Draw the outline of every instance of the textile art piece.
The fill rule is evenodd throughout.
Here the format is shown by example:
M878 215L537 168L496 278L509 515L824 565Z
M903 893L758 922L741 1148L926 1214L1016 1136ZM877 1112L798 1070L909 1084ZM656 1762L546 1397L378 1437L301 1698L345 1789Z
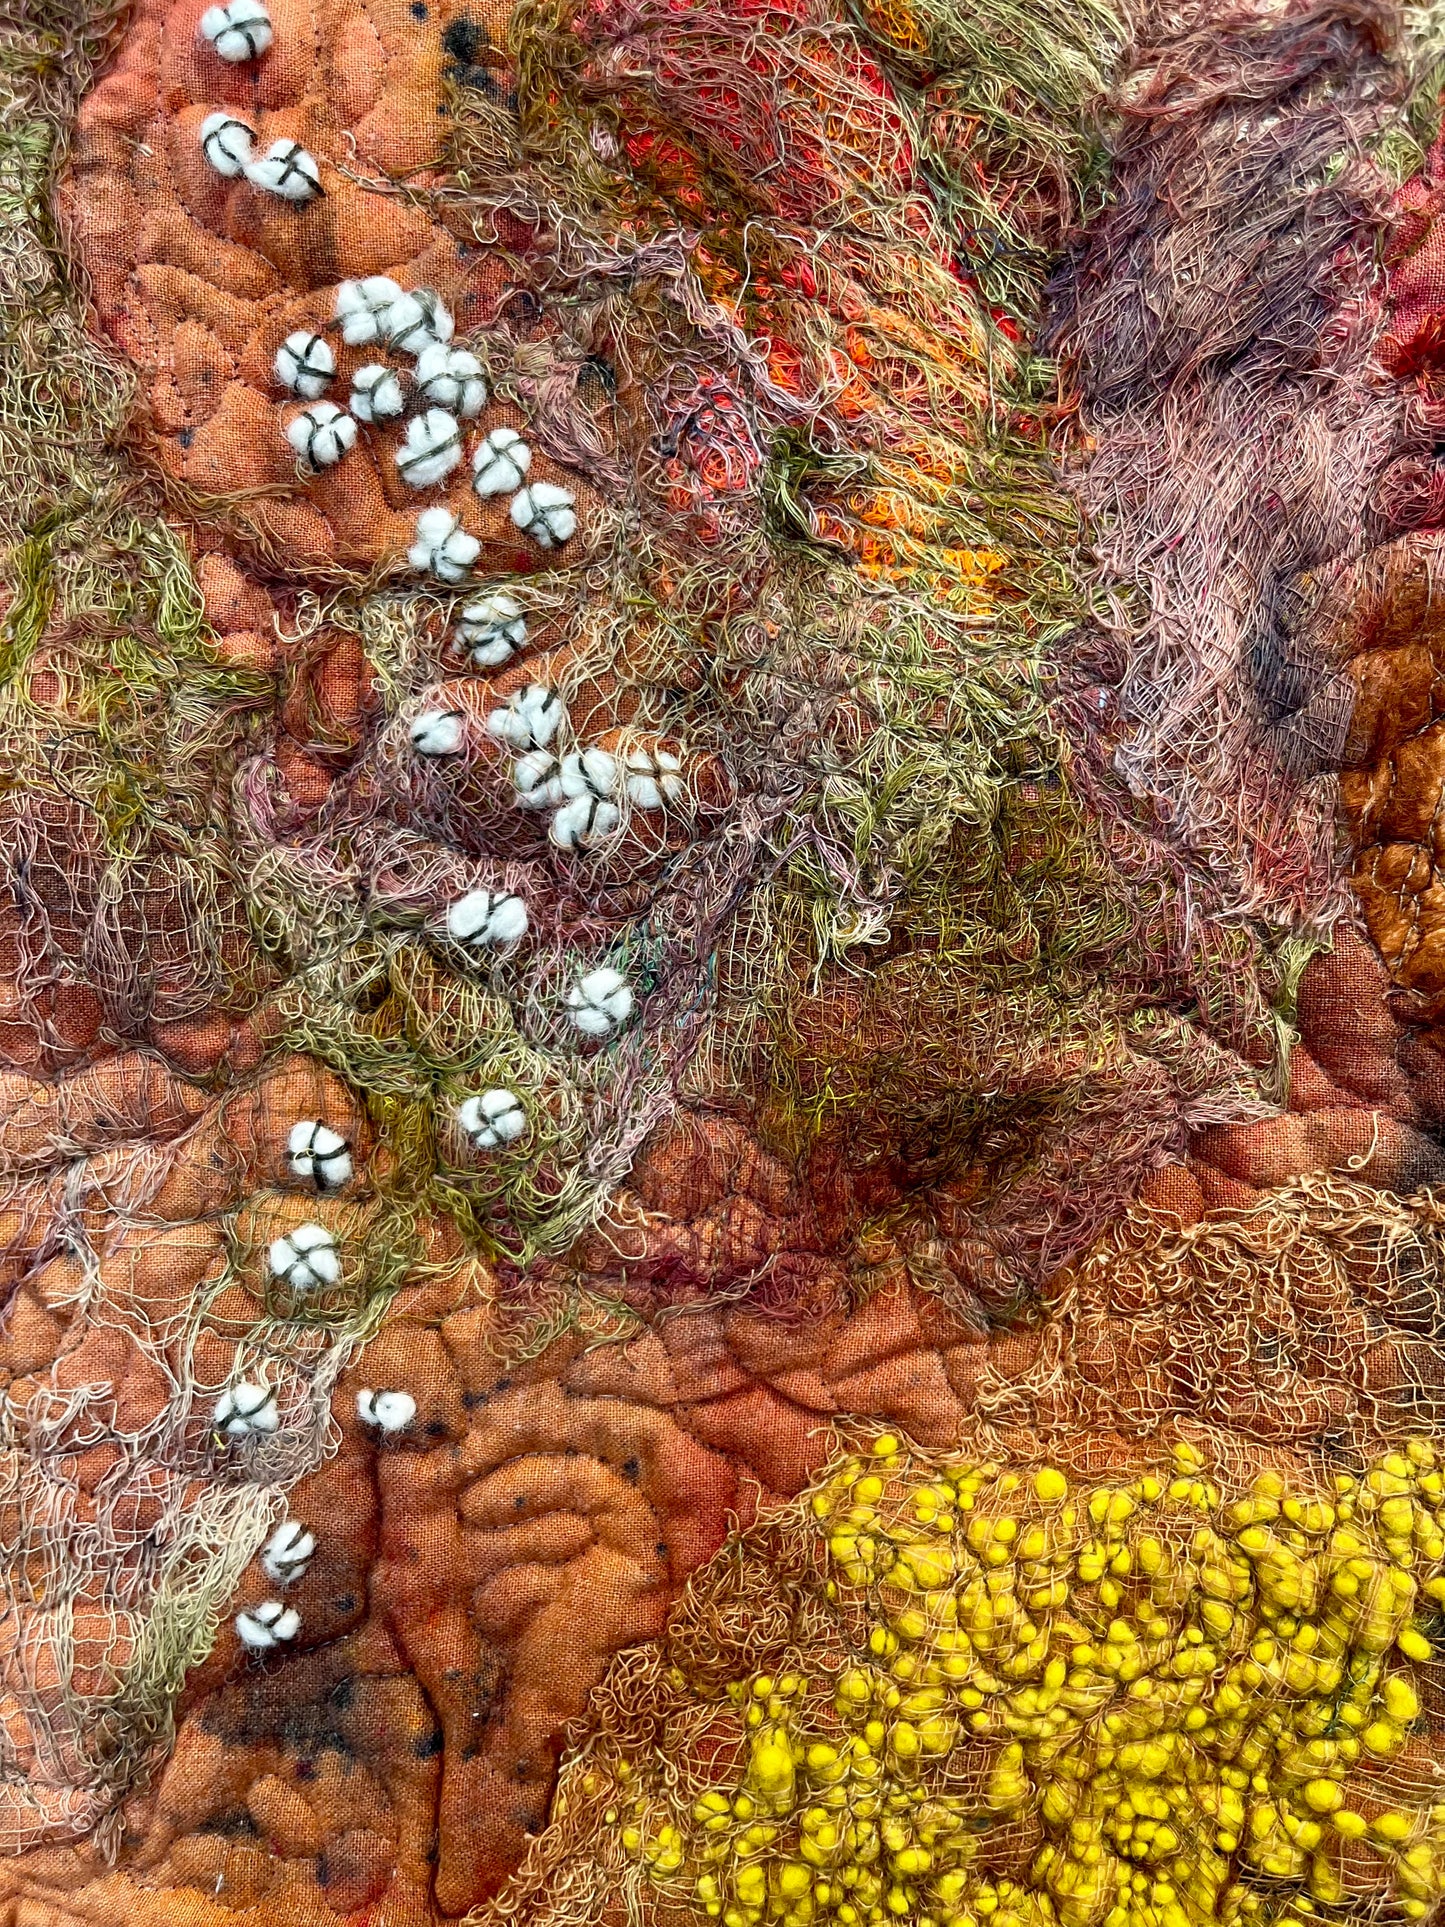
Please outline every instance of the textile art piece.
M1445 42L1445 10L1364 0L331 0L0 0L0 1927L1407 1927L1445 1917Z

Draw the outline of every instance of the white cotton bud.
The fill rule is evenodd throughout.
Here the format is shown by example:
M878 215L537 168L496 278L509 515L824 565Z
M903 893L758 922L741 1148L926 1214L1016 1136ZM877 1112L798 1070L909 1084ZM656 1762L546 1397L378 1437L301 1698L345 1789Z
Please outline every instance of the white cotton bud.
M262 1571L276 1584L286 1586L303 1577L316 1550L316 1538L298 1520L287 1519L277 1526L261 1555Z
M199 132L200 143L204 157L215 172L227 179L238 178L253 159L254 130L246 123L223 111L209 114L201 124Z
M219 57L231 63L245 62L259 57L272 47L274 36L269 11L263 0L229 0L229 4L212 6L201 15L198 25L199 35L214 48Z
M427 288L419 288L410 293L402 293L388 308L384 323L387 341L397 351L419 356L430 346L450 341L454 330L453 318L434 291Z
M510 517L515 526L546 551L566 542L576 531L575 497L568 490L547 482L537 482L521 490L511 502Z
M388 317L394 304L403 297L403 291L397 282L386 276L376 275L341 282L337 290L334 312L344 340L349 346L363 346L386 338Z
M422 350L416 361L415 378L419 393L428 401L464 419L476 417L487 399L480 361L466 350L436 340Z
M572 752L563 759L559 770L560 784L564 798L588 797L603 798L612 796L618 789L619 773L617 761L609 752L592 746L580 752Z
M665 750L635 748L627 753L625 760L625 787L628 798L641 809L654 810L679 802L685 797L686 787L681 774L681 762L677 756Z
M358 429L355 420L332 401L322 400L313 403L299 413L285 427L285 438L299 457L315 469L333 466L355 445Z
M348 1184L353 1176L353 1162L348 1141L322 1121L304 1120L295 1124L289 1132L287 1150L291 1171L298 1178L313 1183L318 1191L336 1191Z
M527 1118L519 1098L510 1090L497 1088L487 1090L464 1101L457 1114L459 1124L474 1149L490 1151L520 1139L527 1130Z
M281 1601L269 1600L237 1615L234 1627L241 1642L254 1652L264 1652L293 1639L301 1626L300 1616L296 1609L284 1607Z
M518 807L535 810L553 807L563 801L558 758L548 749L534 749L519 757L513 767L514 799Z
M559 849L570 850L595 847L613 834L620 823L620 812L616 804L589 793L573 798L557 810L549 827L549 838Z
M270 1387L251 1381L240 1381L225 1389L215 1403L213 1421L215 1428L229 1438L237 1439L274 1433L279 1427L279 1411L274 1391Z
M404 442L394 458L403 480L410 486L419 489L432 486L441 481L458 466L462 458L461 430L456 418L441 408L432 408L408 422Z
M490 431L472 456L474 490L480 497L487 498L511 492L521 487L532 460L531 449L515 428L503 426Z
M465 605L458 613L457 635L460 642L470 650L472 664L479 668L494 668L504 666L526 643L528 631L521 605L507 591L491 591Z
M383 423L397 419L404 413L406 404L402 384L396 372L380 364L367 364L353 373L350 400L351 413L359 420L370 424Z
M608 1038L626 1022L633 1009L633 994L621 973L610 967L599 967L581 978L567 995L568 1015L574 1026L587 1037Z
M330 344L321 336L308 330L298 330L289 335L277 350L273 364L273 373L278 384L310 400L320 397L336 372L335 354Z
M514 894L477 888L448 906L446 921L448 935L455 941L472 950L506 946L517 943L527 932L528 914L523 900Z
M531 684L513 694L506 704L491 711L486 724L488 733L517 752L546 747L552 740L564 719L565 711L560 699L554 692L538 684Z
M430 709L418 714L410 725L410 740L416 753L427 758L443 758L455 755L463 748L465 737L465 718L462 711Z
M261 159L250 163L244 170L247 179L257 188L299 205L307 203L323 193L316 160L294 140L282 139L275 142Z
M271 1273L295 1291L302 1292L337 1283L341 1274L341 1261L333 1234L326 1227L308 1222L276 1239L269 1246L268 1256Z
M431 574L441 581L454 584L464 580L480 552L480 540L460 528L455 517L446 508L434 507L419 513L415 527L416 539L408 551L409 560L417 571Z
M358 1392L356 1401L358 1416L364 1424L377 1427L384 1433L394 1433L405 1429L416 1416L417 1407L415 1399L407 1392L396 1390L374 1391L368 1388Z

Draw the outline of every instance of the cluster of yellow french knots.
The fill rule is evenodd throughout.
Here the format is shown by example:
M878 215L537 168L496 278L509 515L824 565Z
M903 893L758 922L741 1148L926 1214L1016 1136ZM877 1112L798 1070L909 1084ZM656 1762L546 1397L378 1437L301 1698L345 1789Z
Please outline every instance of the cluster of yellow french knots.
M626 1852L671 1897L726 1926L989 1927L1316 1927L1365 1919L1424 1920L1445 1892L1445 1725L1421 1709L1445 1587L1445 1482L1430 1444L1416 1441L1322 1495L1266 1471L1245 1495L1228 1502L1191 1446L1176 1445L1172 1470L1075 1486L1059 1469L922 1460L887 1436L831 1472L811 1501L832 1558L831 1595L868 1598L872 1633L851 1653L798 1653L796 1673L740 1679L728 1686L741 1749L715 1789L683 1798L621 1762L617 1803L608 1810Z

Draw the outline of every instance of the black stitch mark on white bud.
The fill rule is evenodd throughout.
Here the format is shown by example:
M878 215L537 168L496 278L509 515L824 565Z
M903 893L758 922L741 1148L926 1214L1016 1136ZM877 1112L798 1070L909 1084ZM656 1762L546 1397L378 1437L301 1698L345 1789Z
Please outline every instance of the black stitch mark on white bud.
M380 1429L385 1435L403 1431L415 1419L417 1407L414 1397L407 1392L396 1389L377 1391L368 1388L358 1391L356 1402L358 1416L362 1423Z
M439 759L457 755L463 749L465 741L465 717L463 711L430 709L417 714L410 727L410 740L416 753L426 758Z
M510 510L511 519L515 526L545 550L562 545L574 534L577 526L574 497L568 490L547 482L537 482L522 490L513 499Z
M401 380L396 372L380 364L367 364L353 373L350 400L351 413L360 421L371 424L382 423L398 419L405 411L406 402Z
M560 762L549 749L532 749L518 758L513 767L514 799L518 807L530 810L553 808L564 800L560 779Z
M428 288L419 288L409 293L402 293L387 308L384 324L387 340L396 351L418 356L434 344L449 342L455 329L453 318L435 291Z
M491 1151L519 1140L528 1128L527 1116L517 1095L506 1088L493 1088L468 1098L462 1103L457 1112L458 1121L474 1151Z
M312 1120L304 1120L293 1125L288 1137L287 1151L291 1171L298 1178L313 1183L318 1191L326 1192L340 1190L352 1179L354 1169L350 1146L347 1140L325 1123Z
M444 583L455 584L464 580L480 553L480 541L460 527L454 515L444 508L434 507L419 513L415 527L416 539L407 552L410 563L418 572L429 573Z
M288 335L276 352L272 371L279 384L309 400L318 399L335 375L336 361L332 346L321 336L308 330L298 330Z
M378 275L344 281L337 289L334 312L345 342L352 346L363 346L387 338L389 314L396 302L402 299L403 291L398 283L389 277Z
M633 1009L633 998L631 990L622 974L614 968L604 966L585 974L569 992L566 1001L569 1018L576 1029L591 1038L609 1038L625 1024Z
M441 481L458 466L462 458L461 429L455 417L442 408L430 408L423 415L413 418L407 425L405 440L395 457L397 467L404 481L410 486L418 489L430 487Z
M303 205L323 195L318 166L313 156L293 140L282 139L275 142L261 159L250 163L245 169L246 178L257 188L298 205Z
M475 417L484 405L487 393L479 360L467 350L438 341L427 346L417 358L415 376L418 390L426 400L464 419Z
M531 465L531 449L516 429L504 425L490 431L472 456L474 491L484 499L511 492L520 488Z
M491 711L487 718L486 728L489 734L519 753L535 748L545 748L553 739L565 718L564 706L556 693L539 684L530 684L521 690L513 693L506 704Z
M316 1549L316 1538L298 1520L288 1518L276 1527L261 1556L262 1571L276 1584L286 1587L304 1576Z
M465 605L458 613L457 634L462 644L469 649L472 664L479 668L503 667L525 645L528 635L526 620L520 603L506 591L496 589Z
M199 132L200 143L204 157L215 172L228 180L238 178L253 161L254 130L245 122L223 111L210 114L202 121Z
M300 1616L295 1608L285 1606L278 1600L269 1600L237 1615L235 1622L236 1633L244 1645L254 1653L263 1653L294 1639L300 1627Z
M341 1260L334 1236L328 1228L315 1223L306 1223L272 1241L267 1252L271 1273L295 1291L304 1293L325 1285L335 1285L341 1276Z
M274 36L272 23L265 0L229 0L228 4L209 7L198 21L198 35L211 45L221 58L234 64L258 58L272 47Z
M520 897L507 892L478 889L466 894L448 907L446 918L447 932L452 939L473 951L510 946L520 941L527 931L529 921L526 905Z
M658 748L638 748L628 751L624 762L626 795L636 806L648 810L656 810L683 801L687 792L682 776L680 759L674 753Z
M226 1388L217 1400L213 1412L213 1422L216 1430L228 1438L237 1440L274 1433L279 1428L280 1418L275 1392L269 1387L253 1381L242 1380Z
M355 444L358 432L356 420L328 399L311 403L287 424L284 432L288 442L298 456L314 469L335 466Z
M605 841L616 831L620 822L620 811L614 802L591 795L584 795L564 803L555 813L549 826L549 839L557 848L568 851L593 848Z

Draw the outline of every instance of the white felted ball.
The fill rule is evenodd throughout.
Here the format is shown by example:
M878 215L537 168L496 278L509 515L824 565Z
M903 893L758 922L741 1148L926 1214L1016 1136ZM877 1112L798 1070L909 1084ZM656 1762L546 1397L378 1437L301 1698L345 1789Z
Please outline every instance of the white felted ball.
M204 157L215 172L227 179L238 178L253 161L254 130L246 123L225 112L210 113L201 124L198 136Z
M277 350L273 364L273 374L280 385L310 400L319 398L334 376L336 369L335 354L330 344L321 336L308 330L297 330L289 335Z
M589 972L569 991L567 998L568 1014L573 1025L587 1037L609 1038L626 1022L633 1009L633 995L625 979L615 968L603 966Z
M201 15L198 25L199 36L212 46L220 58L232 63L240 63L257 58L272 47L274 36L272 24L265 0L229 0L229 4L212 6Z
M515 428L503 426L489 432L471 458L474 472L473 487L480 497L487 498L511 492L521 487L532 460L531 449Z
M367 364L356 371L352 378L350 410L359 420L371 424L382 423L397 419L404 413L406 402L401 380L396 372L380 364Z
M357 1412L362 1422L379 1429L384 1433L394 1433L405 1429L416 1416L417 1407L415 1399L408 1392L397 1390L375 1391L364 1389L357 1393Z
M224 1390L216 1402L213 1413L213 1422L217 1430L234 1439L275 1433L279 1425L279 1411L274 1391L263 1384L242 1380Z
M510 515L515 526L546 551L566 542L576 531L575 497L568 490L547 482L537 482L521 490L512 501Z
M266 155L246 166L245 175L254 187L301 206L320 196L323 191L315 158L297 143L288 139L280 139L269 148Z
M527 1117L519 1098L510 1089L494 1088L468 1098L458 1109L458 1121L474 1149L490 1151L520 1139L527 1130Z
M402 293L388 308L385 320L386 339L397 351L419 356L430 346L450 341L454 330L453 318L434 290L419 288L410 293Z
M524 936L528 927L528 913L521 898L509 893L478 888L452 903L447 910L446 925L449 937L470 949L477 950L514 944Z
M262 1570L274 1583L285 1586L303 1577L316 1550L316 1538L298 1520L287 1519L277 1526L261 1555Z
M303 1292L337 1283L341 1274L341 1261L334 1236L326 1227L308 1222L275 1239L269 1246L268 1256L271 1273L295 1291Z
M296 1177L312 1182L319 1191L335 1191L345 1186L353 1177L353 1162L348 1141L322 1121L304 1120L293 1125L288 1137L288 1157L291 1170Z
M430 408L423 415L413 418L407 425L404 443L395 456L396 465L404 481L413 488L427 488L441 481L458 466L462 458L461 429L455 417L442 408Z
M465 605L458 613L457 637L470 650L472 663L479 668L503 667L527 642L527 626L521 605L507 592L496 589Z
M408 551L410 563L418 571L431 574L441 581L454 584L463 581L480 552L480 540L460 528L454 516L446 508L434 507L419 513L415 529L416 539Z
M334 312L345 342L352 346L362 346L387 338L389 314L395 303L402 299L403 291L397 282L386 276L376 275L341 282L337 290Z
M431 709L419 713L411 724L409 734L412 745L417 754L430 758L443 758L455 755L462 749L465 739L465 719L462 711Z
M507 704L490 711L486 726L489 734L519 753L535 748L545 748L552 740L564 720L565 710L560 698L552 691L539 684L530 684L509 698Z
M556 811L549 827L549 838L559 849L568 850L591 848L603 842L614 833L620 822L620 812L615 803L589 793L574 797Z
M418 390L427 401L464 419L475 417L486 402L486 389L479 360L467 350L435 340L423 350L416 360L415 378Z
M616 794L619 782L619 769L616 759L607 751L594 747L566 755L560 766L559 777L563 796L572 799L584 797L605 798Z
M335 403L328 400L312 402L286 425L285 436L292 449L312 467L317 469L333 466L355 445L358 429L355 420Z
M514 800L519 807L534 810L554 807L564 800L560 780L560 765L556 756L548 749L534 749L519 757L513 767Z
M237 1615L235 1625L238 1636L249 1649L256 1652L267 1651L294 1638L300 1627L300 1616L296 1609L284 1607L280 1601L269 1600Z
M680 802L686 796L686 787L681 774L681 762L677 756L660 748L635 748L627 752L624 765L626 794L632 802L643 809L654 810Z

